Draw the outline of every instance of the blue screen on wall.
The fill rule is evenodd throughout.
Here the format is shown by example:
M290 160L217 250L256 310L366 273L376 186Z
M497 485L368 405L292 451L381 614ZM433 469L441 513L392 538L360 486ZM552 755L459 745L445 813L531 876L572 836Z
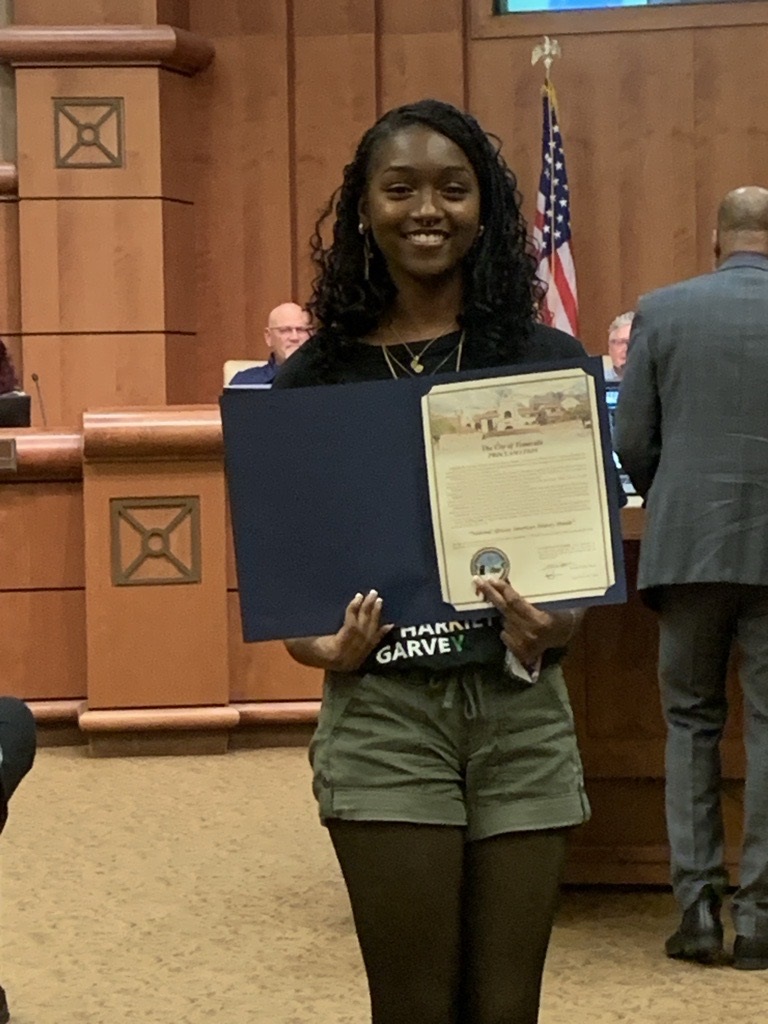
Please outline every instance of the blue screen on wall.
M497 9L499 13L517 13L550 10L561 10L611 8L635 6L665 5L687 3L716 3L739 2L739 0L498 0Z

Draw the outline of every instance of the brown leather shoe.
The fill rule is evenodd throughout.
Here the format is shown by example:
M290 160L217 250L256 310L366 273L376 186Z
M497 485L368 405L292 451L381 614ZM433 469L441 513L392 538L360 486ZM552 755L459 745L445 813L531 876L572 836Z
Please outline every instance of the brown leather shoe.
M740 970L768 970L768 935L756 937L749 937L737 935L735 939L733 953L733 967Z
M680 959L705 964L713 964L723 962L723 928L720 918L721 901L709 883L702 890L698 898L684 913L679 928L667 941L665 945L666 955L671 958Z

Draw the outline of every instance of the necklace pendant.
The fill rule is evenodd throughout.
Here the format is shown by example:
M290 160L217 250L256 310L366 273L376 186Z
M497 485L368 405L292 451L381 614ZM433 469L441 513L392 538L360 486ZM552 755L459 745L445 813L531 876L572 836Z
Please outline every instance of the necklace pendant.
M410 365L415 374L419 374L423 372L424 368L418 357L415 357L411 360Z

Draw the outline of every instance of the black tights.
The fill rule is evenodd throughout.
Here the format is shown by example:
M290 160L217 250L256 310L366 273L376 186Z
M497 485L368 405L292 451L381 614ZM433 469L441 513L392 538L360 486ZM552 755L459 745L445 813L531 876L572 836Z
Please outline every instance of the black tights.
M505 834L466 844L463 829L446 826L332 820L328 827L348 889L370 990L373 1024L537 1024L542 973L552 925L565 850L565 830Z

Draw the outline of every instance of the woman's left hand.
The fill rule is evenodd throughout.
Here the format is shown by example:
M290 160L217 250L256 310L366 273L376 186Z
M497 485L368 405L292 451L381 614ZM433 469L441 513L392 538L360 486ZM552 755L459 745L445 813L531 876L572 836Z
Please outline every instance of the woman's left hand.
M477 593L494 606L503 616L503 627L501 638L506 647L515 654L523 665L533 665L547 649L566 646L581 618L581 613L568 610L551 613L538 608L527 601L506 581L475 577L474 582Z

